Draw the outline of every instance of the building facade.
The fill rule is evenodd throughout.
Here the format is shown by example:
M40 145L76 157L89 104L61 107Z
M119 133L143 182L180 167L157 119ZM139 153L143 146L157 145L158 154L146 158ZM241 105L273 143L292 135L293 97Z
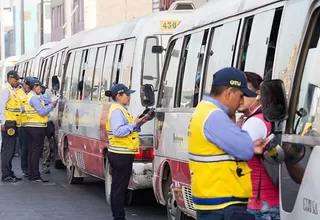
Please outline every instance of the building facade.
M91 29L98 26L105 25L113 25L128 20L147 15L152 13L152 1L148 0L119 0L115 1L97 0L51 0L52 28L52 40L55 41L60 40L78 32Z

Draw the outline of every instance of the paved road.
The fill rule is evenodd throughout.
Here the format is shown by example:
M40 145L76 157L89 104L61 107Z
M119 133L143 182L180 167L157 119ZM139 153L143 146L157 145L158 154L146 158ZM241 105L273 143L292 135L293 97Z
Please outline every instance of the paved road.
M110 209L105 200L104 187L104 183L95 179L85 180L84 185L67 185L65 170L58 170L51 168L52 173L42 175L51 182L47 183L30 183L26 180L15 183L4 183L0 182L0 219L3 220L89 220L112 220L112 214ZM126 208L127 220L162 220L166 219L166 214L165 209L154 204L150 204L150 200L141 202L147 203L150 205L132 206ZM16 175L21 176L21 172L19 168L20 164L20 158L14 158L13 164Z

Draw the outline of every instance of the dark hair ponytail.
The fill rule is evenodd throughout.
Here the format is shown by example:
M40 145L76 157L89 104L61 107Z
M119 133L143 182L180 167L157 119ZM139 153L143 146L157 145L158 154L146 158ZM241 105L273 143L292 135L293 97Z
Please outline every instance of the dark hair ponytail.
M247 79L247 82L251 83L254 88L254 89L259 90L260 90L260 85L263 81L262 77L258 74L253 72L247 72L246 70L245 74Z
M112 92L110 90L106 90L105 92L105 96L110 97L112 97Z

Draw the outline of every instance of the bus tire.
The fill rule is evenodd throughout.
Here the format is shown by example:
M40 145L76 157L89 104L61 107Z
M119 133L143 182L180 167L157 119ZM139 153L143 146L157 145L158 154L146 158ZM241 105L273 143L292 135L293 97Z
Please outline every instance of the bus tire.
M110 200L111 189L112 177L110 173L110 166L107 160L108 159L105 159L104 170L105 188L105 192L106 200L109 206L110 204L111 206L111 198Z
M193 219L189 217L181 211L176 202L173 186L171 175L169 174L168 180L167 182L168 188L166 205L167 211L167 216L168 220L189 220Z
M60 158L58 152L58 146L56 142L56 138L55 137L51 138L53 139L53 159L54 163L53 164L56 169L65 169L65 167Z
M69 184L82 184L84 180L84 178L82 177L75 177L75 175L74 175L76 167L73 164L71 158L70 153L68 149L66 149L66 153L65 157L66 157L67 178Z

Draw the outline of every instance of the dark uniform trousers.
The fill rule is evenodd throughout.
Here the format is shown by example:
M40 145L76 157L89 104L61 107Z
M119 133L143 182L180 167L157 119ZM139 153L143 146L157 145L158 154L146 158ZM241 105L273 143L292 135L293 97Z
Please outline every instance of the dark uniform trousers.
M125 220L125 210L124 212L125 198L132 171L132 167L135 155L124 154L120 154L108 152L108 160L110 165L111 171L112 181L110 198L111 200L111 207L114 219L115 220Z
M6 133L8 132L1 132L2 136L1 153L1 159L2 175L2 179L6 178L7 177L14 176L14 172L12 170L12 162L14 155L15 151L15 147L17 139L18 132L17 132L12 136L10 136Z
M42 155L44 146L45 130L45 128L41 127L25 127L28 137L28 170L29 180L36 180L41 178L41 176L39 170L39 161Z
M21 169L23 173L28 173L28 136L26 132L26 128L22 127L20 127L19 130L19 141L21 156Z

